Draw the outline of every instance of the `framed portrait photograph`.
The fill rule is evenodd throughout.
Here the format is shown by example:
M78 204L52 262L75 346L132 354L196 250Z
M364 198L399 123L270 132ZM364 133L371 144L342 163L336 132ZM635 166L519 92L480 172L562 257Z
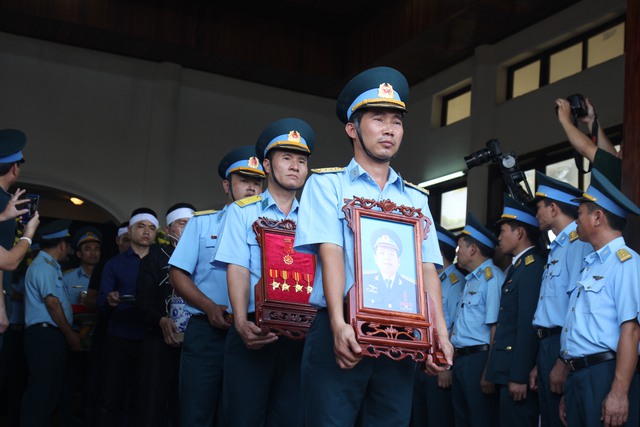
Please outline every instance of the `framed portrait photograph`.
M269 331L294 339L304 339L315 316L317 310L309 305L309 297L313 289L316 264L316 259L313 255L296 252L293 248L296 224L290 220L279 221L266 218L260 218L254 222L253 228L261 250L262 272L261 278L255 288L255 303L256 325L262 328L265 332Z
M354 254L355 282L348 294L348 321L355 329L357 341L363 346L365 356L378 357L382 354L396 360L411 357L414 361L423 362L431 353L440 361L443 356L439 351L439 344L433 323L434 312L433 303L425 292L422 266L422 242L426 237L432 222L417 208L397 205L389 200L379 201L355 197L344 205L343 211L354 236Z

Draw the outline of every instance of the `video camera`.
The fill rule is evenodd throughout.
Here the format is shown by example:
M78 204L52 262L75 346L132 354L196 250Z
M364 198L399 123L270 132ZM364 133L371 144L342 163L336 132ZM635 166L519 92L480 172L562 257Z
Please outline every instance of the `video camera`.
M510 195L515 199L525 204L530 203L534 198L525 176L523 172L518 168L516 152L510 152L503 155L499 141L496 139L491 139L486 144L486 148L473 153L468 156L464 157L465 162L468 169L491 162L498 164L500 167L503 175L503 179L508 189ZM524 187L519 183L524 182Z

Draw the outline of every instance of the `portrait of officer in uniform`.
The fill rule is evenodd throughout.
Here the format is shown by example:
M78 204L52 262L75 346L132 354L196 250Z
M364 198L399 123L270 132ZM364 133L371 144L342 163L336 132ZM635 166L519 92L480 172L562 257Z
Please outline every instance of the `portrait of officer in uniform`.
M371 234L371 245L373 249L373 260L375 264L375 268L363 270L363 303L365 307L413 313L417 313L416 279L400 272L402 249L402 241L396 232L388 228L379 228ZM363 259L363 264L369 260Z

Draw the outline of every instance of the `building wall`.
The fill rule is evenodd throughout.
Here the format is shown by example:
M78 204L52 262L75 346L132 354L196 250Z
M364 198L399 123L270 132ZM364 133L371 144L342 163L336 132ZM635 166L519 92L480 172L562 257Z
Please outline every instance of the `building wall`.
M255 84L183 68L171 63L155 63L0 33L0 128L18 127L29 136L22 182L49 186L84 197L107 209L118 221L127 219L130 211L143 204L162 212L176 201L190 201L200 209L219 208L225 201L216 167L224 153L235 146L254 143L261 130L273 120L292 115L308 121L316 131L317 144L311 167L338 166L347 164L351 153L341 124L334 115L335 101ZM474 56L412 88L403 147L393 165L409 180L418 182L464 169L463 157L483 147L488 138L499 138L504 150L523 154L566 140L554 115L554 99L579 91L592 98L604 127L622 123L624 58L613 60L529 94L505 102L506 68L525 57L620 15L625 9L625 0L586 0L497 44L478 47ZM465 83L472 83L472 117L444 128L438 128L439 95ZM469 208L481 214L485 209L487 168L476 168L469 173Z

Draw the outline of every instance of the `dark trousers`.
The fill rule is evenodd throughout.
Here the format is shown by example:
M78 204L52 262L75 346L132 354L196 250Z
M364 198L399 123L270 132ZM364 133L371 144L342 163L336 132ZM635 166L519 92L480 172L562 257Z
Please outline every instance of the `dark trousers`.
M524 400L517 402L512 399L509 394L507 385L499 385L499 395L500 401L499 405L500 421L500 426L538 427L539 423L539 419L538 398L536 393L528 389L526 397Z
M542 427L563 427L559 415L559 405L562 395L551 392L550 387L549 375L558 360L558 356L560 352L560 333L543 339L540 342L537 364L537 372L538 396Z
M454 426L454 421L451 387L444 389L438 386L438 376L427 375L422 369L418 369L415 376L412 413L410 426L415 427L436 426L443 427Z
M135 394L137 379L138 358L141 341L121 338L107 333L104 344L104 349L101 368L103 369L102 386L97 425L101 427L132 426L135 420L133 416L136 405Z
M59 329L51 327L46 328L35 324L25 330L24 345L29 375L26 390L22 400L21 421L23 427L40 427L50 425L55 408L60 403L61 424L66 426L73 423L72 419L67 418L72 412L70 408L71 402L61 402L61 391L65 382L71 381L68 348L66 341ZM69 408L65 410L62 406Z
M305 343L302 364L302 388L305 410L306 427L353 426L359 419L360 425L368 427L407 426L410 419L416 363L408 359L394 361L384 356L378 358L364 357L353 369L342 369L336 364L333 342L333 337L329 322L328 313L320 309L310 329Z
M3 347L0 352L1 356L0 366L5 367L7 372L6 386L3 391L2 398L6 403L7 413L7 427L18 427L20 424L20 416L21 404L27 381L27 369L26 358L24 348L24 334L23 325L13 325L12 323L3 335Z
M191 316L185 333L180 362L179 387L180 395L181 425L185 427L210 427L216 425L223 426L221 419L221 398L225 339L227 334L226 330L215 328L210 324L205 316Z
M568 427L590 427L603 425L600 421L602 404L611 387L615 372L616 361L612 360L572 372L570 372L565 385L565 402ZM626 425L634 427L640 425L639 412L640 391L638 373L636 372L632 378L628 394L629 408L628 419Z
M146 331L141 346L139 359L137 413L138 419L137 426L159 427L166 426L179 427L179 414L178 377L180 358L180 347L171 347L164 342L164 338L160 330L154 329Z
M224 362L223 399L225 426L248 426L298 427L303 425L303 412L300 388L300 366L304 341L296 341L281 337L276 341L258 350L248 350L232 324L226 340Z
M480 383L486 364L489 352L484 351L458 357L454 360L453 373L452 394L455 422L456 427L495 427L498 422L498 395L487 395L482 392Z

